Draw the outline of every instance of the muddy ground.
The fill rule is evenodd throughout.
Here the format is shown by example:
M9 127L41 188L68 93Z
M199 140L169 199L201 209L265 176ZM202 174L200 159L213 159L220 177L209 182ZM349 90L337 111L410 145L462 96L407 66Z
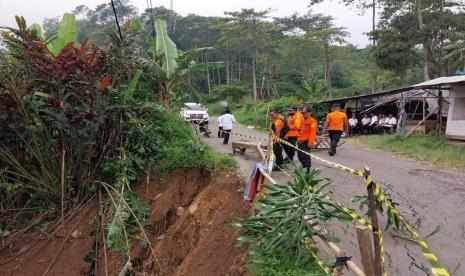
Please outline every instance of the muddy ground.
M421 235L425 236L432 232L439 224L441 228L439 232L426 240L431 249L439 258L441 264L447 268L452 275L465 275L465 172L456 170L451 170L397 156L377 150L372 150L352 141L348 141L339 148L336 156L331 157L324 151L314 151L316 155L355 169L362 169L365 163L369 165L374 179L378 182L389 182L392 187L392 196L399 209L411 223L417 226ZM384 234L386 253L387 270L390 275L427 275L430 267L423 257L419 247L412 243L396 237L390 231ZM352 208L358 207L350 201L352 196L366 194L363 182L360 178L330 167L314 159L314 167L320 169L322 176L334 179L330 189L333 193L334 198ZM349 256L354 256L355 261L360 264L356 235L353 225L343 225L339 223L333 223L330 227L342 241L339 246L347 251ZM243 156L238 156L242 174L247 176L253 164L258 160L256 154L248 150ZM226 153L232 153L231 144L223 146L221 139L213 137L203 140L219 151ZM266 138L266 133L237 124L234 128L233 132L259 137ZM273 172L271 176L280 182L285 182L289 179L285 174ZM255 140L232 135L230 141ZM211 118L210 128L216 128L216 119ZM382 221L383 228L386 221Z
M250 215L250 208L243 203L238 190L242 183L234 171L224 170L222 174L214 176L202 171L178 171L170 175L158 176L147 185L142 183L132 188L150 204L150 212L149 221L151 225L146 231L152 246L152 250L142 246L137 240L132 240L131 258L136 275L245 275L247 270L247 248L235 246L239 231L228 226L231 217L245 217ZM92 275L96 270L98 275L118 275L128 259L121 254L103 250L102 246L98 247L97 262L94 267L84 259L94 247L95 230L89 223L98 212L98 202L94 199L66 222L66 231L56 231L56 226L42 231L28 232L11 241L10 245L0 252L0 275L43 275L49 266L48 275ZM68 235L77 230L78 235Z

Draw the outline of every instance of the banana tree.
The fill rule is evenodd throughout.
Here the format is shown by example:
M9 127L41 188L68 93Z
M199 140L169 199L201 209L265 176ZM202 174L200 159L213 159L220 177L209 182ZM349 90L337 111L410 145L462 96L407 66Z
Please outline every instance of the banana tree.
M199 63L195 62L196 57L202 54L206 54L214 48L212 47L207 47L195 49L184 52L178 50L175 44L168 35L166 22L157 18L154 24L156 34L154 38L144 29L140 21L134 20L134 27L142 32L145 38L147 45L147 53L150 58L145 59L141 59L141 62L156 84L157 95L160 102L165 106L169 106L172 100L176 95L178 86L184 83L184 77L188 74L196 70L208 70L204 68L223 66L223 62L217 62Z
M69 13L65 13L60 24L58 32L53 38L49 44L47 45L49 50L55 56L68 44L72 42L77 49L80 45L77 41L77 34L75 16Z

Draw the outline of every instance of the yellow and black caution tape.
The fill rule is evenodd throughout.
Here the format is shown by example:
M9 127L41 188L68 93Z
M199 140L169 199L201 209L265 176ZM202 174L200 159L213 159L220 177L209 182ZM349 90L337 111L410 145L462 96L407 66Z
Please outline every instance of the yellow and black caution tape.
M420 236L414 227L408 223L408 222L392 204L387 198L380 185L376 183L372 180L371 176L368 176L365 183L366 186L373 185L374 191L375 196L390 210L392 214L398 218L399 220L406 228L411 234L413 238L420 247L424 256L432 267L432 274L435 276L448 276L450 275L446 269L442 266L440 264L436 255L431 251L426 243ZM365 173L361 171L353 169L347 167L327 160L309 153L300 149L288 142L279 137L273 133L271 133L272 137L277 141L283 144L285 144L314 158L322 162L349 173L361 177L365 177Z
M373 185L374 189L374 193L378 198L391 212L406 228L408 232L412 235L413 239L420 247L424 256L432 266L432 274L436 276L449 276L448 272L445 268L441 266L436 255L430 250L426 242L422 239L417 231L400 213L392 204L387 198L380 186L381 185L374 183L370 175L369 177L368 175L367 180L368 185Z
M328 275L332 275L331 270L329 267L324 264L324 262L319 259L313 251L312 249L309 241L304 239L302 242L306 250L309 251L317 263L324 272Z
M243 134L234 132L227 132L222 130L216 129L209 129L213 132L229 133L231 135L242 137L246 138L253 139L260 141L268 141L268 139L261 137L259 137L248 135Z
M382 267L383 275L386 276L388 275L385 266L385 256L384 242L381 231L378 228L377 230L373 232L379 237L380 253L381 263Z

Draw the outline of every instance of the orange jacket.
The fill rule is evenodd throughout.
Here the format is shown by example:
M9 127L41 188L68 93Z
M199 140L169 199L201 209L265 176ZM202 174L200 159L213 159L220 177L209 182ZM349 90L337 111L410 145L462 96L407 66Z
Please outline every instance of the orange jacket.
M308 140L308 144L310 145L314 145L316 140L316 136L318 125L318 124L317 120L316 120L310 116L303 121L299 134L298 139L298 141L304 141Z
M344 130L345 126L347 122L347 115L343 112L339 111L336 111L329 113L326 118L327 128L329 130L345 131Z
M302 124L305 119L302 113L301 112L298 112L295 114L300 120Z
M302 113L297 113L292 116L289 116L288 121L289 130L286 136L286 138L291 137L298 137L299 135L299 131L301 127L302 121L300 117L303 115L301 114ZM299 114L301 115L299 116L298 114Z
M279 136L280 136L280 132L281 130L284 126L284 117L282 115L278 115L278 117L274 119L273 125L273 129L276 135Z

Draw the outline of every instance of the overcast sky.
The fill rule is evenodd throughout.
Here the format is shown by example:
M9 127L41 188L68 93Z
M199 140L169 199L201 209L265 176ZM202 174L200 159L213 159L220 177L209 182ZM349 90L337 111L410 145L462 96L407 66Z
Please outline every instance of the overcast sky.
M243 8L254 8L257 10L263 10L270 7L273 11L270 16L286 16L298 12L302 14L306 12L309 0L174 0L174 10L182 15L190 13L206 16L218 16L223 15L224 11L234 11ZM16 26L14 18L14 15L20 15L24 16L28 24L37 23L41 23L45 17L52 17L59 16L74 9L77 5L84 4L91 8L106 1L102 0L0 0L0 26ZM325 3L317 5L313 7L314 12L330 15L334 17L336 25L346 27L352 36L347 40L361 48L370 43L369 42L365 33L370 30L371 23L369 14L361 15L356 11L338 3L338 0L325 0ZM132 3L138 8L141 13L146 7L146 0L132 0ZM153 0L153 7L163 5L169 8L170 4L170 0Z

